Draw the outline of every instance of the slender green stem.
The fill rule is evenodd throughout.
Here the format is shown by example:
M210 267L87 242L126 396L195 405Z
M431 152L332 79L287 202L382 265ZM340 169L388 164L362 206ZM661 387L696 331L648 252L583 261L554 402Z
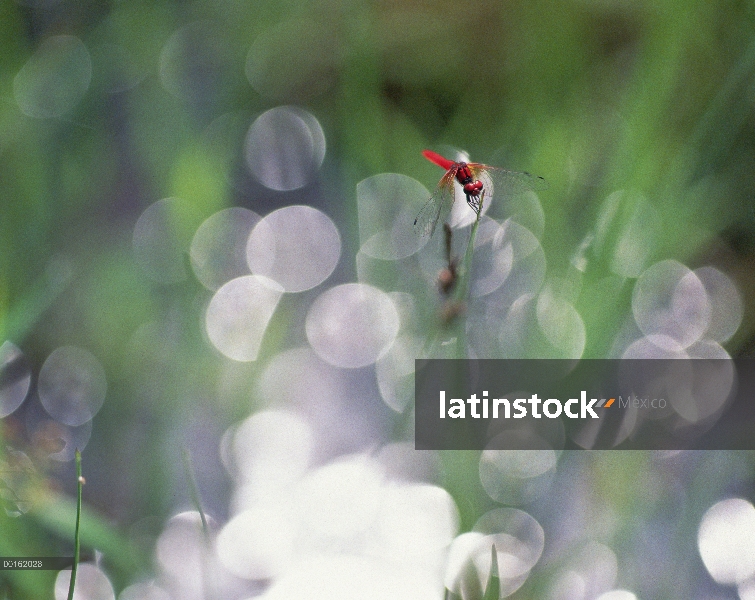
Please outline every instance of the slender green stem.
M77 480L77 505L74 544L74 561L72 567L71 576L69 585L68 600L73 600L77 569L80 557L80 527L82 504L82 491L84 480L82 473L81 452L77 449L75 453L76 472Z
M182 452L183 460L187 478L191 500L200 517L202 525L203 533L205 540L209 542L209 532L206 517L202 507L197 484L188 450L184 447Z
M461 266L460 278L453 298L457 301L463 302L467 300L469 293L469 287L474 251L474 244L480 221L480 212L477 212L477 217L472 226L466 251ZM480 210L482 210L482 199L481 197Z
M497 557L497 551L494 543L491 548L491 564L486 587L483 597L483 600L498 600L500 597L500 578Z
M475 240L480 221L480 213L482 209L483 194L480 201L480 209L477 213L477 217L471 229L468 243L463 260L460 266L460 273L458 282L453 295L452 301L459 309L459 313L455 320L454 328L455 332L456 357L462 359L467 358L466 329L465 314L469 297L469 291L473 261Z
M203 509L197 483L188 449L185 445L182 450L183 461L189 488L189 492L192 503L200 516L204 541L206 548L206 552L210 549L212 542L210 535L207 519ZM216 597L213 582L208 575L206 561L202 560L202 584L205 591L205 597L210 599Z
M458 278L454 287L453 295L445 302L449 312L443 319L443 328L437 330L435 334L428 338L424 347L424 356L432 357L437 349L443 338L448 338L449 329L454 340L455 358L467 358L466 348L465 323L463 315L466 303L468 299L475 240L480 221L480 217L484 200L484 191L481 196L476 218L471 229L468 243L463 260L460 266ZM450 241L448 241L447 256L450 265L453 259L450 254Z

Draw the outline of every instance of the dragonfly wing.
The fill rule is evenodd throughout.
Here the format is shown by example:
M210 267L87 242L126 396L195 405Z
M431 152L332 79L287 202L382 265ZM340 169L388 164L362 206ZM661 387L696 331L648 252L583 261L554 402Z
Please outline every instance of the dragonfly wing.
M494 197L499 199L529 191L540 191L548 188L548 182L542 177L525 172L518 172L496 167L491 167L477 163L471 163L469 166L475 178L479 178L484 182L487 176L493 184L493 188L492 192Z
M449 215L454 201L454 173L450 171L444 175L435 191L422 208L415 219L414 224L414 230L417 234L423 237L428 237L432 236L439 222L445 222Z

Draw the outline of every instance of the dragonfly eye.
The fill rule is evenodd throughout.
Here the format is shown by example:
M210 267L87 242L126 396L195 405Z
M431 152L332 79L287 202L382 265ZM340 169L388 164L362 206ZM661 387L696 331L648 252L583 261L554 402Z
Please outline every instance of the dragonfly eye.
M474 182L473 186L478 192L482 190L483 186L483 183L480 181L478 180Z
M480 192L479 191L479 190L474 183L468 183L463 186L463 190L465 194L470 195L475 195Z

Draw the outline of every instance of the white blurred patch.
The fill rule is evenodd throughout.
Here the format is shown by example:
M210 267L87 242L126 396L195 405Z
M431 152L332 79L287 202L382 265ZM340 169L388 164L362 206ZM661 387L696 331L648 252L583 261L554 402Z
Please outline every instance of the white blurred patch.
M236 515L221 530L217 537L216 548L218 559L223 566L236 576L248 579L264 579L276 577L283 573L291 563L295 545L295 537L298 523L293 518L292 510L285 503L268 501L258 503Z
M0 347L0 419L12 414L23 402L29 390L31 379L31 370L25 359L24 355L19 348L9 341L5 341Z
M377 525L378 536L375 549L386 558L404 564L423 564L441 556L440 552L449 546L458 532L460 518L455 504L449 493L441 487L423 484L393 484L387 486L380 507Z
M331 219L319 210L306 206L298 205L283 208L272 212L256 224L249 237L246 248L247 264L253 273L267 277L275 281L287 292L299 292L313 288L327 279L336 267L341 255L341 240L337 228Z
M358 548L358 539L375 521L384 498L384 475L378 463L368 457L356 455L331 463L312 472L303 479L297 493L297 502L302 519L301 544L315 553L348 548Z
M82 563L78 565L73 600L115 600L115 593L112 585L106 574L95 565L88 563ZM68 596L71 574L71 569L59 571L55 581L54 594L55 600L66 600Z
M613 590L600 595L596 600L637 600L636 595L626 590Z
M262 219L259 215L245 208L233 207L216 212L202 223L193 237L190 249L192 267L197 278L207 289L214 291L233 278L251 274L246 259L247 240L253 228Z
M572 304L556 296L546 289L537 299L537 320L541 330L545 337L556 350L559 358L581 359L586 343L586 328L580 315Z
M495 551L500 581L500 599L512 594L524 584L532 568L540 558L544 547L544 533L542 528L533 517L521 510L510 508L502 508L490 511L482 516L475 525L472 532L464 533L456 538L450 548L445 575L445 585L448 589L466 600L471 600L481 597L487 585L492 565L492 552Z
M698 531L698 547L702 560L712 577L719 583L725 585L734 585L739 584L755 575L755 508L749 501L738 498L731 498L717 503L707 510L702 519Z
M657 263L644 271L637 281L633 291L632 308L635 320L644 335L668 336L684 349L701 339L708 328L711 316L711 308L706 288L695 273L677 261L666 260ZM663 338L657 337L653 343L660 343ZM668 347L673 350L673 344Z
M308 422L295 413L288 411L262 411L253 415L234 428L232 436L231 451L233 473L240 485L249 487L255 501L276 496L301 479L310 464L314 440L312 430Z
M254 275L250 275L233 279L221 287L215 294L208 305L205 316L205 326L208 337L214 347L226 357L238 361L253 361L257 358L265 331L283 293L283 289L274 282L266 278Z
M98 360L89 351L73 346L66 346L55 349L47 358L40 371L38 385L38 392L41 403L49 415L61 423L71 426L79 426L91 420L101 408L107 391L107 383L104 369Z
M214 562L211 558L211 549L204 535L200 516L197 512L187 511L176 515L169 520L160 534L156 544L155 552L158 563L162 569L179 589L190 590L202 590L208 573ZM208 526L212 529L214 525L212 520L208 520Z
M374 287L364 284L351 283L333 287L319 296L311 306L306 319L306 330L308 341L316 353L324 360L336 366L347 368L363 367L374 363L388 351L396 338L399 328L399 316L393 301L389 295Z
M439 582L425 573L366 557L342 555L340 556L318 557L300 564L274 583L267 592L260 596L260 600L288 600L302 596L302 590L306 590L306 599L311 600L438 600L442 594L442 587Z
M313 180L324 159L326 147L324 132L318 121L311 113L295 107L285 106L271 109L257 117L249 129L246 140L246 162L253 176L265 187L278 191L289 191L303 187Z
M393 173L383 173L363 180L357 184L357 202L359 222L360 251L370 257L382 260L400 260L414 254L427 243L429 237L416 235L411 224L430 196L426 188L416 180L405 175Z
M131 585L124 589L118 596L118 600L173 600L168 592L154 582L142 582Z
M702 267L693 271L705 287L711 306L711 319L705 336L720 343L728 341L738 329L743 317L743 306L741 296L731 279L719 270L713 267Z

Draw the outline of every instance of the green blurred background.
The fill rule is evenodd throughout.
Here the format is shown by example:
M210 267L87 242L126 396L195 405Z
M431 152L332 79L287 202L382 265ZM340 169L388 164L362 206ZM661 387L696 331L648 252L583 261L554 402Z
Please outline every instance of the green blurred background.
M755 7L751 2L584 0L549 2L352 1L72 2L65 0L1 0L0 15L0 336L20 349L33 383L23 406L0 421L4 465L15 474L4 483L6 509L0 516L0 556L58 555L70 552L74 480L70 454L50 457L84 437L86 551L99 550L116 593L155 570L150 556L162 523L179 509L192 509L181 453L188 446L206 510L221 522L228 518L232 480L224 470L218 450L223 431L267 403L255 395L255 383L277 353L306 344L302 316L323 288L282 297L255 361L231 362L208 344L201 316L210 296L193 275L187 249L199 224L222 208L243 207L263 216L281 207L306 204L327 213L341 233L341 258L327 286L356 280L360 244L357 183L380 173L405 174L432 190L442 172L420 156L423 148L463 147L474 160L544 175L551 187L539 195L546 220L540 240L547 262L546 283L569 300L585 324L584 357L607 357L631 313L632 287L641 270L662 259L676 259L693 269L708 264L726 274L740 292L742 324L723 346L733 357L753 351L755 128ZM750 453L700 454L669 464L645 453L566 453L548 495L535 510L550 542L580 506L609 506L611 526L593 535L618 553L620 584L642 597L688 598L697 585L721 598L736 597L734 590L713 585L694 548L700 516L715 501L732 494L752 498L755 461ZM296 189L270 189L253 176L243 149L247 130L260 113L280 106L295 106L314 116L326 139L324 161ZM108 395L87 431L66 432L45 421L34 383L46 358L61 345L83 347L102 363ZM444 455L436 481L450 491L459 507L463 531L493 505L476 476L478 456L462 452ZM171 277L151 278L134 247L135 223L148 207L163 198L179 198L166 217L175 255L167 257ZM365 440L332 445L330 456L409 438L404 418L354 383L355 412L371 424ZM432 283L394 266L382 270L383 291L412 291L425 323L432 323L440 301ZM54 573L0 572L0 597L51 598ZM558 561L537 565L516 597L547 597ZM641 257L636 275L616 274L616 256ZM647 579L648 545L658 573ZM647 541L654 527L667 532L663 540Z

